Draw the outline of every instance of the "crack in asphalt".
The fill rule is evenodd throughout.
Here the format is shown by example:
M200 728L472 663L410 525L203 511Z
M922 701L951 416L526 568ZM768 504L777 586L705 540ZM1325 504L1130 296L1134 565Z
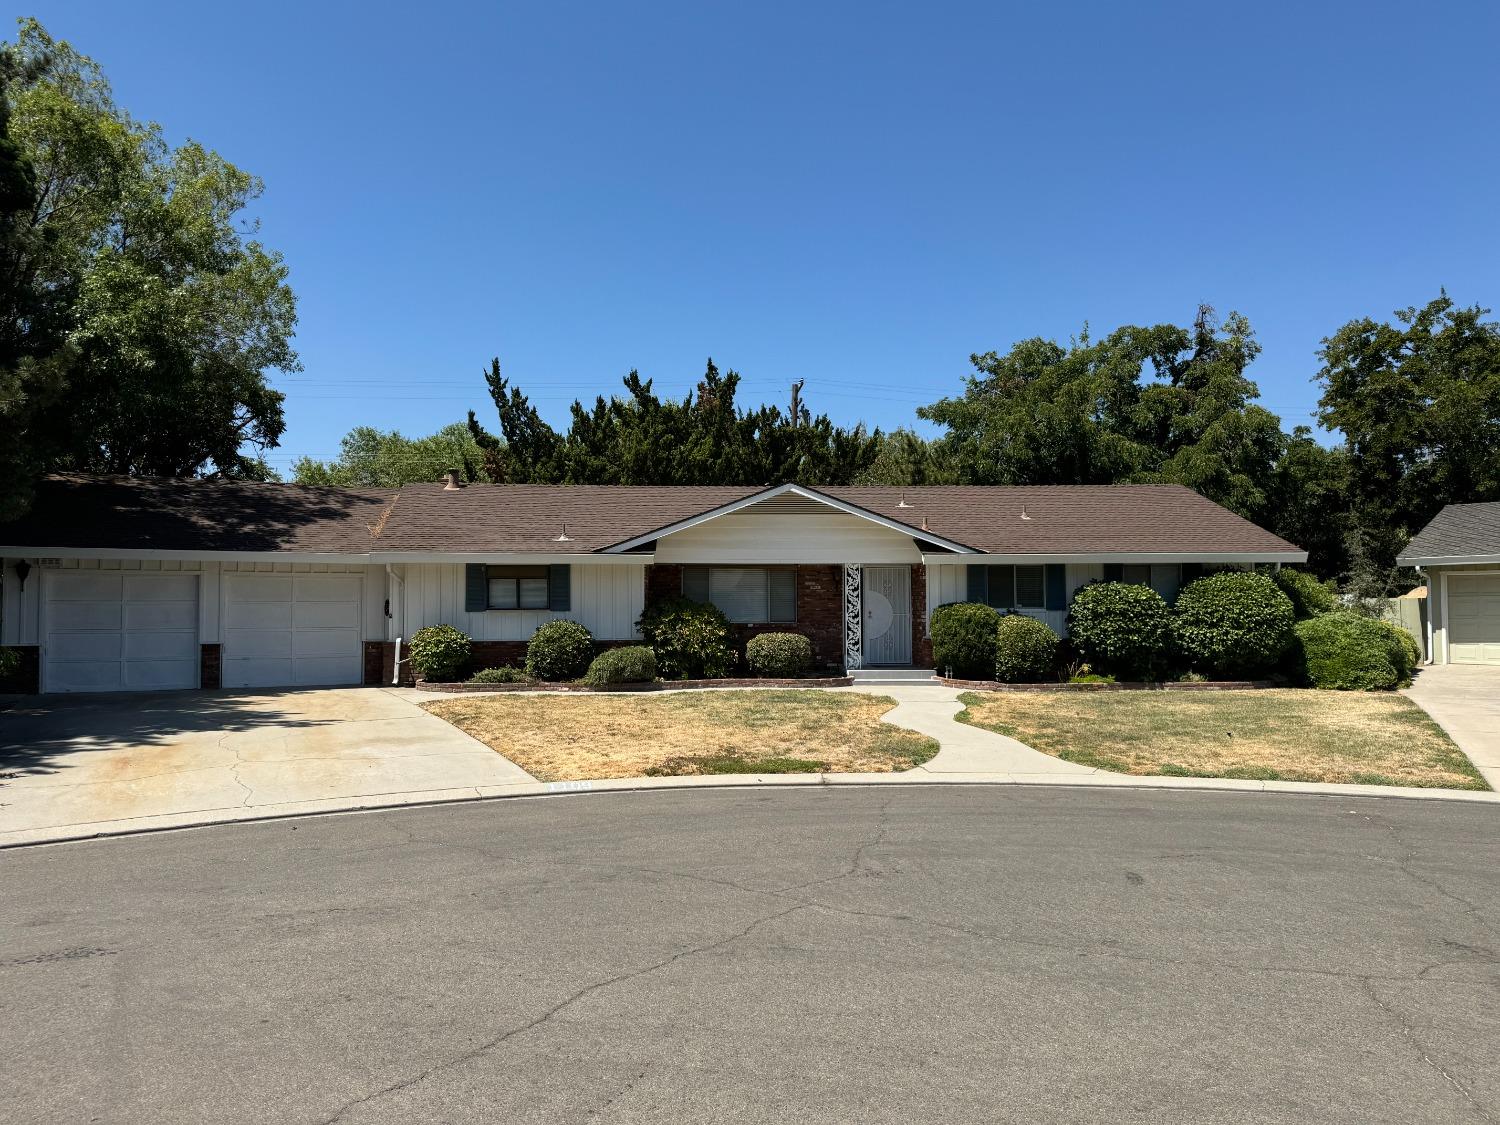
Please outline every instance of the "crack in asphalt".
M721 939L688 948L647 966L598 981L577 990L526 1023L516 1026L453 1058L434 1065L410 1078L384 1087L347 1103L333 1115L320 1121L320 1125L334 1125L360 1106L419 1085L435 1076L496 1049L515 1037L543 1025L587 997L602 990L666 968L686 958L720 949L748 936L762 926L807 908L797 903L785 909L758 917L742 928Z
M1396 1026L1423 1063L1439 1075L1459 1093L1471 1109L1486 1121L1496 1122L1497 1118L1480 1102L1476 1099L1470 1089L1452 1073L1432 1058L1417 1036L1415 1027L1409 1018L1391 1004L1381 998L1372 983L1375 978L1365 978L1362 989L1369 998Z

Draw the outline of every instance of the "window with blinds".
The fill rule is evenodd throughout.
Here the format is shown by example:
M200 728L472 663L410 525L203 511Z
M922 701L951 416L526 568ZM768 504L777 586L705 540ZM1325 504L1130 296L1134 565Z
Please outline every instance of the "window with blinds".
M795 570L790 568L710 567L688 566L682 570L682 591L685 597L717 606L731 622L752 624L761 623L791 623L796 621L796 589Z
M489 566L486 573L488 588L488 605L490 609L548 609L550 604L548 567L543 566Z

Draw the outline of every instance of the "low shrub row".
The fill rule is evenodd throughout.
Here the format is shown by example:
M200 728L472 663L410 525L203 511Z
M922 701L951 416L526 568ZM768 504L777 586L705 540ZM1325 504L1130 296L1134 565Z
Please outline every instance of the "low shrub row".
M1059 673L1072 680L1245 679L1277 677L1318 687L1358 690L1387 689L1409 683L1421 655L1413 638L1396 625L1336 609L1331 588L1304 572L1285 569L1270 575L1249 571L1223 571L1195 580L1182 589L1173 608L1149 585L1097 581L1078 590L1068 610L1066 644L1042 621L1019 614L1003 615L986 605L958 602L935 609L931 629L934 660L939 670L963 678L1018 682L1044 680Z
M565 682L580 680L595 685L649 682L657 678L682 679L720 678L729 675L737 659L727 620L718 608L679 597L655 602L638 624L647 644L611 649L595 655L595 641L586 626L569 620L552 620L538 627L527 645L524 669L507 666L481 669L468 678L470 683ZM421 679L436 682L458 682L473 665L471 638L450 624L421 628L412 638L409 653L412 668ZM790 679L806 675L813 665L811 640L797 633L765 633L749 639L744 660L752 676Z

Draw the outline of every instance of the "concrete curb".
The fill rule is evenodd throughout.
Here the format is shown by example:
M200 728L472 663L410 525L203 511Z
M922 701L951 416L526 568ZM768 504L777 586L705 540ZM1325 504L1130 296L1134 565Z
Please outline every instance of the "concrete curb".
M1427 800L1500 805L1500 793L1493 792L1368 785L1122 775L1100 772L1086 775L1046 774L933 774L921 767L898 774L832 774L721 775L527 783L459 790L441 790L264 806L248 815L216 816L189 813L0 833L0 851L21 848L229 825L398 809L531 798L626 793L652 793L691 789L746 790L771 787L804 789L878 787L1008 786L1277 794L1301 796Z

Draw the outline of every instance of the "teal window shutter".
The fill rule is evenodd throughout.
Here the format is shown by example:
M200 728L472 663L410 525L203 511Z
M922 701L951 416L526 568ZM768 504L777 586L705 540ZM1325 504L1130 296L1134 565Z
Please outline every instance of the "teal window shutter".
M571 610L571 566L566 564L549 565L549 610L566 612Z
M1045 564L1045 609L1050 610L1064 610L1067 604L1066 567L1062 564Z
M989 587L989 604L998 609L1009 610L1015 608L1015 566L1010 564L990 566Z
M1105 563L1103 569L1104 582L1116 582L1123 581L1124 573L1124 568L1122 564L1112 563Z
M488 592L487 569L484 564L467 564L465 568L465 611L470 612L482 612L488 609Z
M989 567L982 565L968 565L967 570L967 601L988 604L988 577Z

